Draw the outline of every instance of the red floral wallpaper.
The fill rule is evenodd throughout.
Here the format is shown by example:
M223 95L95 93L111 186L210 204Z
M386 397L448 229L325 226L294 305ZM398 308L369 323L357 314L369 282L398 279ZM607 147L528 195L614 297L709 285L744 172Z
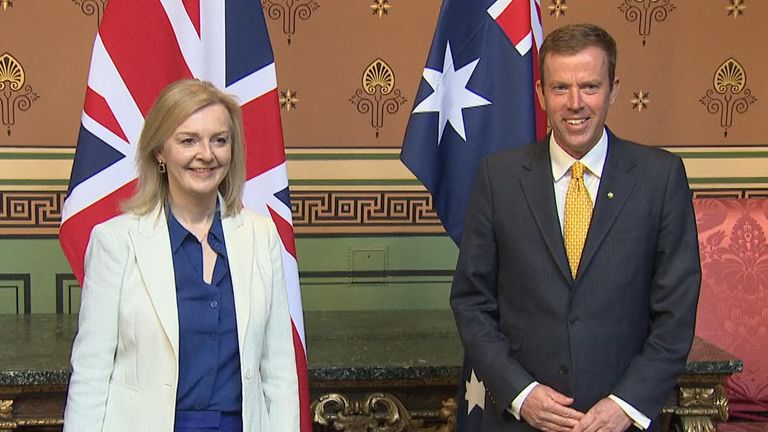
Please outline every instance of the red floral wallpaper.
M755 418L756 412L768 413L768 199L755 198L751 199L694 199L702 270L702 283L697 316L697 335L717 345L744 361L744 371L731 378L727 384L730 401L730 413L735 418Z

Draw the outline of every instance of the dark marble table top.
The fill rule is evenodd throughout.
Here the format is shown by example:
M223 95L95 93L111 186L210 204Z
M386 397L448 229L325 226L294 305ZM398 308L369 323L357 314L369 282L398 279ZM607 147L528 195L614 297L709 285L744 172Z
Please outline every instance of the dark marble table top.
M310 382L341 381L419 380L449 380L458 378L462 359L462 351L451 313L446 310L425 311L365 311L343 312L305 312L305 322ZM0 315L0 386L66 385L69 375L69 356L77 325L75 315L34 314L28 316ZM742 362L717 347L697 338L692 349L686 371L695 374L720 374L742 371Z

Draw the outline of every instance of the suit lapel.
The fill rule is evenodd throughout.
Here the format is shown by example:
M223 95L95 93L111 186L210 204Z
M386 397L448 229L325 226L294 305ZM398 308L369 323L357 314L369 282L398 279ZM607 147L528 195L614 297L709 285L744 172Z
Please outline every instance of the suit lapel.
M248 327L250 315L251 291L254 257L253 234L247 230L248 225L244 223L244 217L242 213L233 216L222 218L222 222L233 289L239 342L242 348L244 341L245 332Z
M177 358L179 350L178 339L179 332L178 321L178 314L173 263L168 230L164 210L160 207L156 210L139 218L137 230L130 232L138 265L152 304Z
M625 143L609 132L609 140L607 157L595 203L594 210L588 234L580 262L577 275L582 274L586 270L595 254L627 201L634 187L636 179L628 173L636 166L636 160L627 150Z
M553 258L564 277L568 280L572 280L563 241L556 205L552 175L552 171L547 142L546 139L534 146L529 154L529 158L522 164L528 175L521 176L520 182L538 227Z

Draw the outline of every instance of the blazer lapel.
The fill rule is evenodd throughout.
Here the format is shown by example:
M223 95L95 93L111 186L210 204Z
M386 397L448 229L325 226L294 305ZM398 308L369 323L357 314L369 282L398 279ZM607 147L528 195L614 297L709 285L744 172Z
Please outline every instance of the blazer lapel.
M175 276L173 270L173 262L168 229L164 212L161 205L157 210L139 218L137 230L130 232L138 265L152 304L177 358L179 350L178 339L179 332L175 282Z
M238 337L241 348L245 342L244 337L249 322L250 314L252 276L255 251L253 241L253 234L247 230L248 225L244 223L244 217L242 213L222 219L222 226L224 234L235 302L235 310L238 329Z
M627 201L637 181L629 173L636 165L636 160L626 150L624 143L609 132L609 141L607 157L595 203L594 210L588 234L580 262L577 275L583 274Z
M523 168L528 171L528 176L521 176L520 182L538 227L553 258L564 277L568 280L572 280L563 241L556 205L552 175L552 171L547 142L545 139L534 146L529 158L523 162Z

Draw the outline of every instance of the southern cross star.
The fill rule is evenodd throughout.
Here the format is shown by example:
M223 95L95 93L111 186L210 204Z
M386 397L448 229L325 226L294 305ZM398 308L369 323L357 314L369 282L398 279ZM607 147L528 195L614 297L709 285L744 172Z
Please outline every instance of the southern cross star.
M466 382L465 400L467 401L467 414L468 416L476 405L479 409L484 410L485 394L486 390L483 382L478 380L474 370L472 370L470 380Z
M458 70L454 69L454 63L449 42L447 43L442 72L433 69L425 68L423 74L424 78L434 91L413 109L413 113L430 112L438 112L439 116L438 127L438 146L442 138L446 124L450 123L453 128L463 140L467 141L462 109L469 108L491 104L491 102L468 89L467 85L479 61L479 58L467 64Z

